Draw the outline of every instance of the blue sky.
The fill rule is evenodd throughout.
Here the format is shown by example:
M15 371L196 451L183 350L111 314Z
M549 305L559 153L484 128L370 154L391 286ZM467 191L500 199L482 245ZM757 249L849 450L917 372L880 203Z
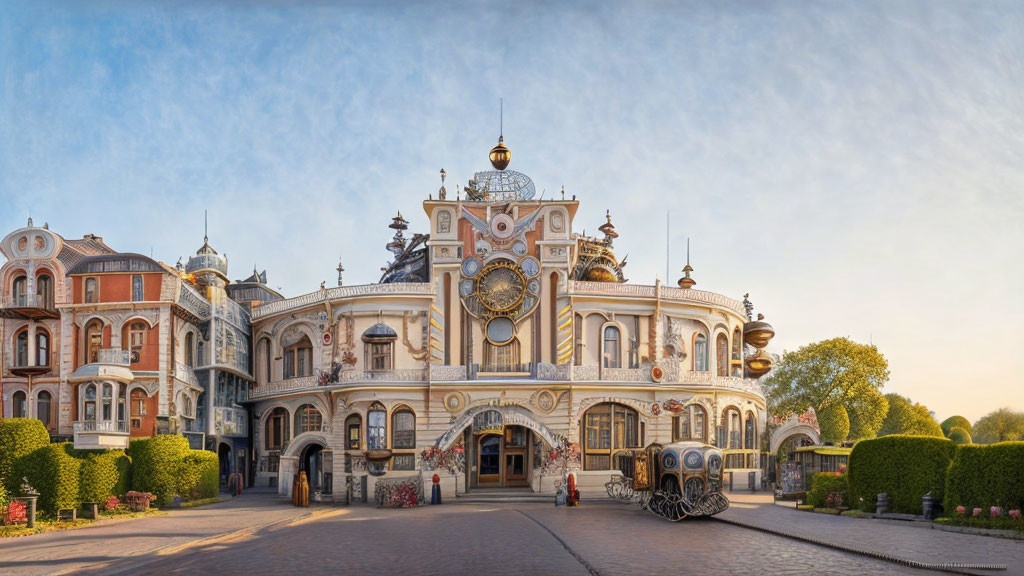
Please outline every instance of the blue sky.
M233 278L247 277L254 263L289 297L332 283L340 255L350 284L375 282L385 261L389 219L399 208L417 231L426 227L420 202L438 189L441 167L460 185L484 168L498 132L498 96L505 98L505 139L513 153L511 168L525 172L549 198L562 187L582 201L575 229L594 231L610 208L631 282L648 283L665 274L665 211L671 210L672 282L679 276L688 235L698 287L740 298L746 292L777 329L777 351L837 335L877 344L891 361L889 388L926 404L942 418L957 411L973 419L1003 404L1024 408L1015 330L1024 323L1020 253L1024 240L1024 10L1014 2L812 2L578 3L552 7L542 3L20 3L0 2L0 230L22 227L29 212L68 238L95 232L118 250L144 252L171 264L200 247L203 209L210 210L211 244L229 255Z

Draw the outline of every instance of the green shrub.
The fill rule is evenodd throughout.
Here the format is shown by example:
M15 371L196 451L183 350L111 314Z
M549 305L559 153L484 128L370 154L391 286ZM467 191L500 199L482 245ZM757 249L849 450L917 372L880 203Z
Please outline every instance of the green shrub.
M972 444L972 439L970 433L964 428L958 426L951 429L948 433L947 437L956 444Z
M811 488L807 493L807 503L816 508L843 506L849 505L849 487L847 475L833 472L820 472L812 475L811 482ZM832 492L841 495L841 500L837 502L829 502L829 496Z
M8 505L9 501L6 490L3 485L3 478L0 478L0 512L2 512L4 508Z
M822 408L817 415L820 431L820 437L823 442L839 443L845 440L849 434L850 430L850 420L848 412L845 407L841 404L836 403Z
M133 491L150 492L157 497L156 504L160 506L165 505L171 501L174 495L178 494L180 483L179 479L184 458L189 452L188 442L184 437L176 435L160 435L150 438L139 439L131 441L127 453L132 462L131 483Z
M957 447L956 453L946 478L945 507L947 515L961 505L970 510L978 506L987 512L991 506L998 506L1007 510L1024 508L1024 442L1005 442L989 445L962 445Z
M854 446L849 462L850 501L864 509L873 509L878 493L888 493L892 510L896 512L922 514L921 497L930 492L938 501L942 501L946 482L946 473L957 445L945 438L922 436L891 435L880 438L860 441Z
M971 431L971 424L967 419L959 415L955 415L947 419L940 423L941 430L945 436L949 437L953 428L961 428L970 433Z
M216 497L219 491L219 459L215 453L203 450L191 450L183 459L179 481L179 493L183 500L195 500Z
M87 502L104 503L114 492L119 479L119 473L114 458L103 454L90 454L81 460L79 485L81 502Z
M62 444L50 444L19 458L15 466L14 474L19 479L26 477L30 484L39 494L38 509L46 514L55 515L58 509L78 508L80 492L79 486L81 462L67 454Z
M49 445L50 441L49 434L40 420L29 418L8 418L0 420L0 475L7 483L6 489L17 496L22 478L14 473L15 464L18 459L42 447Z

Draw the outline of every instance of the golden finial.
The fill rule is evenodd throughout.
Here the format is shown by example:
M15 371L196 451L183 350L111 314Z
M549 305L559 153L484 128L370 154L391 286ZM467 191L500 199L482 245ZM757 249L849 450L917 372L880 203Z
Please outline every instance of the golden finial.
M496 170L502 171L509 165L511 157L510 150L503 144L503 100L500 100L500 124L499 141L497 145L490 150L489 157L490 161Z
M691 289L697 282L691 278L691 273L693 269L690 264L689 251L689 237L687 240L687 262L683 269L684 276L678 280L678 285L684 289Z

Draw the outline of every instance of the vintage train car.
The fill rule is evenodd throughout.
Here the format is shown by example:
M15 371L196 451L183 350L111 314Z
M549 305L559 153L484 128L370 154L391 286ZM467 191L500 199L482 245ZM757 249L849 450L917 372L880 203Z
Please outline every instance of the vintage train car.
M654 443L643 449L620 452L617 456L617 462L623 475L614 479L606 485L609 495L616 498L635 501L645 509L674 522L689 517L708 516L720 513L728 508L729 503L722 490L723 455L718 448L698 442L677 442L665 445Z

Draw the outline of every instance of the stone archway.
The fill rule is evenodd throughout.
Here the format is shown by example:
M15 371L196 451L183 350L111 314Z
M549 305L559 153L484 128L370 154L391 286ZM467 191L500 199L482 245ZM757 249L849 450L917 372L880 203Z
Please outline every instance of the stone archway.
M295 437L281 454L279 462L278 475L278 494L285 495L291 495L294 474L299 470L300 458L309 446L318 444L325 450L329 450L330 446L326 438L323 434L315 432L305 432ZM325 471L332 472L330 469Z
M489 411L495 411L501 414L504 425L517 425L525 427L533 431L550 447L556 447L560 445L561 436L556 434L547 427L536 420L534 414L527 409L517 405L501 406L482 405L473 407L462 413L445 433L438 437L435 443L435 447L443 450L449 448L460 436L465 429L471 426L476 415Z
M772 433L770 440L770 450L769 454L776 454L784 442L796 436L804 435L811 439L816 445L821 443L818 430L810 425L798 422L787 422Z

